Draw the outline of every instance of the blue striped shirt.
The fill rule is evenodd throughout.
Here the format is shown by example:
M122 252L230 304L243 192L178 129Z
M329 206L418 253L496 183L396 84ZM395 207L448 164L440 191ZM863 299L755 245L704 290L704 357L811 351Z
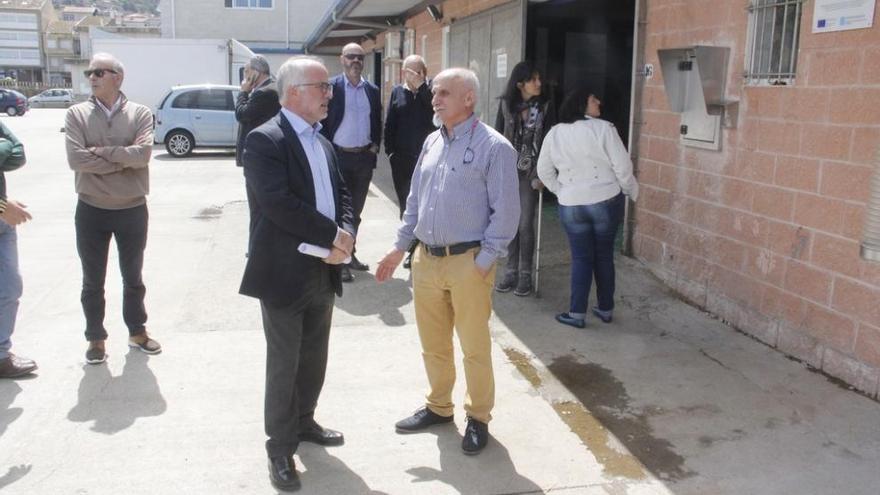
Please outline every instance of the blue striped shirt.
M520 215L520 206L516 165L517 153L503 136L472 116L455 127L451 137L443 127L429 135L425 140L419 160L413 174L402 225L399 229L395 246L404 251L414 238L429 246L446 246L469 241L481 241L481 249L475 261L481 268L488 269L498 258L506 255L508 246L516 233Z

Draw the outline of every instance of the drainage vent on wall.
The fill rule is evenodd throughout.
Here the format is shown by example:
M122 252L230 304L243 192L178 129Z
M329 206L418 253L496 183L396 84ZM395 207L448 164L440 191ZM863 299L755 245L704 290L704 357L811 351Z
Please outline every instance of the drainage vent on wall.
M880 262L880 148L878 148L874 158L874 163L875 167L871 183L871 188L869 201L866 215L863 241L861 247L861 256L867 260Z

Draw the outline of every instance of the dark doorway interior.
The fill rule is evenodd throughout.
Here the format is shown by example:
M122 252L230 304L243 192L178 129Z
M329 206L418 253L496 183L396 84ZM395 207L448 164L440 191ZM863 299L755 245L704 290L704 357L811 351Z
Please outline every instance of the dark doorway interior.
M602 118L615 124L625 143L628 143L633 54L633 34L635 10L635 0L551 0L546 2L528 3L526 37L526 59L534 61L545 75L545 86L553 85L553 95L558 106L564 94L582 84L590 88L602 101Z

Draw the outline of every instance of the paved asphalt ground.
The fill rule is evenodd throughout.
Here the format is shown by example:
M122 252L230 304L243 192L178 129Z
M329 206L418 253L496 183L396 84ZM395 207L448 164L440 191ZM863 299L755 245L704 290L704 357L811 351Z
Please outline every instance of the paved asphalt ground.
M421 405L425 385L407 271L399 269L394 280L378 286L371 274L360 274L336 305L327 380L317 413L320 423L345 432L347 444L332 449L303 444L296 457L305 494L832 494L880 494L880 405L840 386L676 299L634 259L618 260L618 308L611 326L591 321L583 331L558 325L551 317L567 305L568 254L553 206L546 207L540 299L498 294L492 325L497 392L490 446L476 458L460 453L463 386L460 372L455 424L407 437L395 434L393 424ZM158 357L128 350L120 310L121 289L115 255L111 255L107 287L108 363L96 367L84 363L83 317L79 303L80 270L73 233L73 175L66 164L62 132L64 110L40 109L18 118L1 117L25 144L30 163L7 177L10 196L28 204L35 220L19 228L19 247L25 287L12 351L36 359L41 368L33 378L0 381L0 494L275 494L267 479L262 427L264 344L257 301L237 295L246 244L247 210L241 174L228 151L199 151L190 159L172 159L157 145L151 167L150 232L145 267L150 332L165 346ZM364 215L358 253L373 266L392 242L397 219L387 162L381 160Z

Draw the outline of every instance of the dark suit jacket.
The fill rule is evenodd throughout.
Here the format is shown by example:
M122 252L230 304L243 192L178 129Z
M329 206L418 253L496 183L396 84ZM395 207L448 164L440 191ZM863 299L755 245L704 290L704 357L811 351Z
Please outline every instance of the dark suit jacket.
M246 136L250 131L266 122L280 111L279 97L274 79L270 77L260 87L253 89L250 93L240 92L237 97L235 108L235 116L239 124L239 130L236 149L236 166L243 167L242 156Z
M248 190L256 202L250 235L248 258L239 293L277 304L293 304L316 289L327 266L321 259L299 253L297 249L302 241L331 249L338 226L354 235L350 195L339 172L335 153L331 144L322 137L318 137L325 150L333 188L336 212L335 221L326 218L316 208L313 176L305 153L297 135L285 116L280 113L247 135L244 153L244 173ZM329 272L337 295L342 296L340 265L333 265Z
M333 86L333 96L329 104L327 117L322 122L322 132L331 142L343 119L345 108L345 74L340 74L329 81ZM370 131L371 141L378 151L381 141L382 126L381 119L381 98L379 88L368 81L365 81L365 89L370 106Z

